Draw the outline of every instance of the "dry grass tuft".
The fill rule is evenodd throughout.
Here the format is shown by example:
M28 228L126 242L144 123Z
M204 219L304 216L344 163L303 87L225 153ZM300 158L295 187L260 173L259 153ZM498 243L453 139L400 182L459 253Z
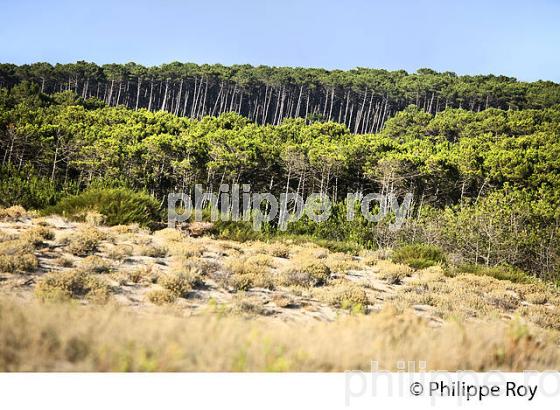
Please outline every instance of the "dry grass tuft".
M83 226L77 230L74 234L70 235L66 240L67 243L66 248L69 252L76 256L87 256L96 252L101 241L106 238L106 235L101 231L95 227L91 226Z
M367 307L370 303L368 296L364 289L357 284L344 280L338 280L327 287L319 288L314 291L315 296L321 301L329 304L335 307L349 310L353 312L365 312Z
M0 208L0 220L14 222L19 220L27 216L27 211L22 207L18 205L7 208Z
M85 272L100 274L103 273L109 273L114 269L113 264L110 260L105 259L95 255L90 255L82 260L79 265L79 269Z
M325 259L325 263L329 268L333 272L345 274L349 271L354 270L359 270L363 269L362 265L359 261L355 260L353 256L347 254L341 253L332 253Z
M170 304L175 302L177 298L176 294L166 289L153 289L146 293L147 300L156 305L160 305Z
M279 242L275 242L271 244L270 244L268 248L268 253L273 256L275 257L288 259L290 256L290 248L285 244Z
M379 260L376 266L379 270L378 277L385 280L390 284L400 284L404 278L408 276L412 273L412 269L406 265L402 264L396 264L390 261L386 260Z
M298 254L296 259L294 259L294 265L280 272L279 279L280 284L287 286L302 286L306 287L321 286L327 284L330 278L331 270L324 261L305 255Z
M179 242L186 238L184 236L180 231L170 228L166 228L161 230L154 232L154 237L159 238L165 241L166 242Z
M202 256L205 249L204 245L200 243L193 241L188 241L186 240L181 242L173 242L169 244L170 254L174 256L193 257L198 257Z
M157 283L165 289L172 293L177 297L187 297L189 292L193 289L193 282L199 280L199 277L196 272L190 272L186 273L183 272L179 273L167 273L160 276Z
M143 266L137 269L132 270L125 272L125 280L134 284L149 285L157 282L159 275L158 271L154 269L152 265L146 265L148 266Z
M106 281L95 275L90 274L80 270L67 270L69 271L51 272L39 278L35 289L35 293L38 298L42 300L62 300L72 298L81 298L85 297L89 300L97 302L106 302L110 294L110 288Z
M225 261L225 268L227 273L224 278L225 285L233 287L236 291L244 291L254 287L270 289L274 289L274 279L270 268L273 263L271 256L261 254L249 256L245 256L238 258L230 258Z
M55 237L54 232L50 229L46 227L41 226L37 226L27 230L20 235L20 239L27 242L36 247L42 244L46 240L53 240Z
M19 253L14 255L0 255L0 272L19 273L31 272L38 268L38 259L34 254L30 253Z
M170 250L165 246L150 244L148 245L140 246L138 249L137 254L141 256L145 256L155 258L163 258L167 256Z

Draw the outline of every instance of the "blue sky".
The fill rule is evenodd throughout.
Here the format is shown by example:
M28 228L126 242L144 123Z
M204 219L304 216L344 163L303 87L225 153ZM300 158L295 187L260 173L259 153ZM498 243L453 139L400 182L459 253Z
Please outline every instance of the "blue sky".
M99 63L134 61L146 65L156 65L173 61L209 63L315 67L349 69L358 66L412 71L424 67L461 74L504 74L530 81L542 79L560 82L560 0L495 1L355 0L214 0L108 1L0 0L0 62L25 63L43 61L64 63L84 60Z

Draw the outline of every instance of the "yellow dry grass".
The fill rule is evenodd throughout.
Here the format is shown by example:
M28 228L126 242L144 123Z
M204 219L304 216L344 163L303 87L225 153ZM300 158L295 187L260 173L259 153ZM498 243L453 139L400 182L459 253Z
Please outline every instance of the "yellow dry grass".
M67 251L77 256L85 256L90 255L96 252L101 241L108 237L100 230L94 226L86 225L81 227L74 233L67 237L64 242L67 243L66 247Z
M4 208L0 208L0 220L9 221L15 221L24 217L27 216L27 211L22 207L17 205L12 207Z
M191 317L177 317L165 312L139 316L110 306L92 309L71 305L31 303L24 306L9 299L0 299L0 371L286 371L323 371L368 370L373 359L384 369L395 370L400 360L425 361L430 370L449 370L468 369L481 371L495 369L510 371L558 369L560 362L559 350L554 340L539 330L518 320L507 323L497 320L484 323L468 323L450 322L437 329L431 328L426 321L410 313L399 313L390 307L378 314L345 317L330 323L314 322L303 324L290 324L264 319L247 320L235 315ZM246 303L241 309L259 309ZM157 300L171 300L160 294Z

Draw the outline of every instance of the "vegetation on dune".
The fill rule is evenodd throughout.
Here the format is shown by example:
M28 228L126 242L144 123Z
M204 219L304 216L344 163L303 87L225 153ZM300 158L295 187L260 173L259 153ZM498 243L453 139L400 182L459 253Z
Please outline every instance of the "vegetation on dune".
M0 94L0 148L1 164L0 203L4 206L18 205L61 213L81 219L89 212L97 212L107 224L148 223L164 218L166 194L180 190L191 194L197 182L215 193L220 183L250 183L252 192L297 193L305 197L314 191L329 195L335 204L329 220L315 224L305 216L280 233L275 222L264 224L261 232L255 233L249 223L219 221L212 232L220 237L244 240L301 237L318 241L332 250L359 252L362 248L378 249L393 248L417 242L441 247L449 263L492 267L509 265L545 279L558 280L560 262L559 205L560 110L553 104L556 85L517 83L498 78L456 79L473 87L496 83L522 88L527 94L515 105L504 90L501 97L488 96L488 110L466 109L486 106L486 91L482 100L450 97L446 108L434 109L437 94L431 107L420 92L418 101L406 101L374 134L366 127L294 118L274 121L275 125L261 125L230 111L217 117L184 118L164 111L174 98L169 94L163 111L110 107L87 100L91 88L79 97L89 77L67 65L74 89L52 94L62 83L55 74L64 67L46 68L44 94L38 85L19 81L31 75L36 82L35 68L2 67L10 73ZM407 191L413 193L413 207L403 228L396 232L389 229L390 217L378 223L368 222L358 211L353 221L347 221L346 193L390 193L401 199ZM126 82L113 78L99 84L112 105L118 92L105 89L103 83L121 90ZM417 75L403 76L419 83L444 76L426 71ZM153 80L176 91L174 80ZM225 82L220 99L227 94ZM335 85L335 100L340 96Z
M0 235L0 256L15 256L22 262L27 254L39 261L21 278L22 271L1 272L0 319L0 370L121 371L337 371L369 368L371 360L378 360L381 367L394 370L399 360L423 360L431 370L550 369L558 367L559 314L560 294L553 284L530 277L513 267L443 264L439 248L416 244L403 246L394 250L362 250L358 256L333 251L309 242L237 242L207 238L189 238L170 228L151 233L137 225L106 227L66 221L61 217L35 218L20 208L0 210L4 218ZM165 256L137 256L134 250L149 243L169 250ZM134 262L112 257L114 248L129 246ZM17 299L8 298L11 284L17 288ZM68 253L71 243L84 252ZM435 265L427 268L411 268L415 263Z
M124 225L135 223L146 225L160 219L159 204L154 198L145 193L137 192L124 188L91 188L77 195L64 197L56 205L46 208L45 214L58 214L78 220L85 220L89 212L95 211L102 215L105 223L110 226L117 225Z

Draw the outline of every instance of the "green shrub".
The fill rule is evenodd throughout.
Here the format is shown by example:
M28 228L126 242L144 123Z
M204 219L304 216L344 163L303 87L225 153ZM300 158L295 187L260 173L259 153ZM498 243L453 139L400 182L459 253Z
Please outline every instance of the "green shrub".
M396 263L403 263L415 269L422 269L442 263L446 261L443 251L438 247L426 244L409 244L396 249L392 256L392 260Z
M159 205L158 201L146 193L133 191L126 188L111 188L107 189L99 188L84 191L78 195L65 197L54 206L47 208L44 212L47 214L57 213L78 220L84 220L88 212L94 211L106 216L105 223L110 226L117 225L125 225L135 223L146 225L152 222L160 220Z
M32 166L25 166L19 171L15 166L8 166L0 167L0 207L7 207L15 205L20 205L28 209L40 209L53 204L62 196L68 187L61 188L56 186L49 178L38 175L37 171Z
M515 283L532 283L537 280L520 269L508 265L492 266L468 264L466 265L461 265L447 269L446 271L446 275L451 276L456 276L457 274L466 273L481 276L489 276L499 280L508 280Z

